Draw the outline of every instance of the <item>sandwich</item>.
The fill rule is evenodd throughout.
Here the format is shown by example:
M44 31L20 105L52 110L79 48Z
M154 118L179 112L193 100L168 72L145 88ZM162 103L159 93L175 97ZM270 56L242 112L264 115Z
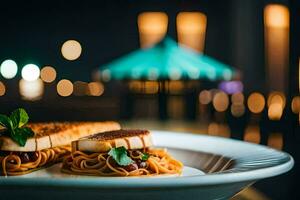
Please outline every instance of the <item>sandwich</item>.
M64 159L62 167L62 172L74 174L101 176L148 176L162 174L181 174L183 165L180 161L176 160L169 155L166 149L161 148L157 149L152 147L153 145L151 134L148 130L116 130L112 131L109 131L88 136L72 142L72 154Z
M64 157L70 154L71 150L70 146L71 142L80 138L96 133L120 129L120 125L115 122L63 122L41 123L29 123L18 128L13 129L14 126L10 126L4 119L4 115L0 115L0 125L7 127L5 128L2 127L0 137L0 174L7 176L21 175L26 174L62 161ZM10 134L5 134L8 130ZM27 138L26 133L30 133Z

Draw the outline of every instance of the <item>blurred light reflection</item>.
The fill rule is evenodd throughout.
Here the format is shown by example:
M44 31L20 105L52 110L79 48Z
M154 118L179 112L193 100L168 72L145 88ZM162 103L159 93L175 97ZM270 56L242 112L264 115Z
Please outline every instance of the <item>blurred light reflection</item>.
M40 79L38 79L34 81L28 81L24 79L21 79L19 82L19 88L20 94L22 99L26 100L35 101L41 99L44 92L44 84L42 80Z
M11 79L15 77L17 73L18 69L17 63L14 61L9 59L4 61L1 64L0 68L0 72L3 77L7 79Z
M251 94L248 98L247 103L249 110L253 113L261 113L263 110L265 106L265 99L263 95L259 93L255 92Z
M44 82L49 83L53 82L56 78L57 74L55 69L53 67L49 66L46 66L42 68L41 73L41 78Z
M273 148L280 150L282 150L283 146L283 135L280 133L271 133L268 138L268 140L267 145Z
M255 143L259 144L261 139L260 130L261 129L257 126L249 125L251 126L248 126L245 130L244 137L244 141Z
M78 41L74 40L68 40L64 42L61 48L61 52L63 57L67 60L73 61L79 58L82 52L82 48L80 43Z
M4 82L3 84L0 80L0 96L4 96L6 92L6 88L4 84Z
M59 81L57 85L57 93L61 96L65 97L70 96L73 92L74 87L73 86L72 82L66 79L63 79Z

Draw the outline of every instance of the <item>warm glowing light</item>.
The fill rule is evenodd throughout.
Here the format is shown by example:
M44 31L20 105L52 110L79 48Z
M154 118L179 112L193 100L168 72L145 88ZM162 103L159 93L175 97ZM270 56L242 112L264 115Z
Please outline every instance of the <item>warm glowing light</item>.
M25 65L22 69L21 74L23 79L27 81L34 81L38 79L40 75L40 70L38 66L33 64L29 64Z
M159 89L159 85L158 82L152 81L146 81L145 84L144 92L147 94L154 94L158 93Z
M4 82L3 84L0 80L0 96L4 96L6 91L6 86L5 88Z
M244 141L255 143L259 144L261 139L260 132L260 128L257 126L248 126L245 131L244 137Z
M263 95L259 93L255 92L256 93L252 93L248 98L247 103L249 110L253 113L261 113L263 110L265 106L265 99Z
M11 60L6 60L2 62L0 68L0 72L4 78L9 79L11 79L15 77L17 73L18 69L18 67L15 61Z
M283 113L283 109L282 104L278 103L273 103L269 106L268 111L268 115L269 119L274 120L280 120L281 117Z
M141 92L142 88L142 82L140 81L131 81L130 80L129 85L130 90L136 93L137 93Z
M177 16L176 21L177 27L178 39L179 43L183 45L191 48L199 52L203 52L205 40L206 27L207 21L206 15L200 12L180 12Z
M44 84L42 80L40 79L35 80L33 81L29 81L22 79L19 82L19 91L22 98L22 99L31 101L35 101L41 99L43 95L44 91Z
M74 87L73 86L72 82L68 80L64 79L63 79L59 81L57 85L57 93L61 96L65 97L70 96L73 92Z
M216 111L221 112L225 111L228 107L229 103L229 99L227 94L223 92L219 92L215 94L213 98L213 105Z
M282 150L283 146L283 135L280 133L271 133L268 138L268 140L267 145L273 148L280 150Z
M210 103L212 100L212 96L211 92L207 90L204 90L200 92L199 97L199 101L200 103L205 105Z
M296 114L299 113L300 113L300 96L295 96L297 97L293 97L291 105L292 112Z
M231 112L234 117L241 117L245 112L245 108L244 104L232 104L231 107Z
M101 96L103 94L104 90L104 85L100 82L92 82L88 84L89 94L89 95L94 96Z
M274 103L278 103L278 104L282 105L283 109L285 107L286 101L285 95L281 92L273 92L269 94L267 102L268 106L269 106Z
M264 10L264 21L266 26L269 27L284 28L288 28L289 26L289 11L287 7L282 5L276 4L269 4L271 5L267 5Z
M79 58L82 52L82 48L80 43L78 41L74 40L68 40L66 41L65 41L61 48L61 52L64 58L68 60L75 60Z
M53 67L49 66L46 66L42 68L41 73L41 78L44 82L49 83L53 82L56 78L57 74L55 69Z
M182 81L169 81L168 84L168 90L170 94L178 94L182 93L183 89L184 89L184 85Z
M239 93L234 93L231 97L231 102L234 104L243 104L244 102L244 97L243 93L237 92Z
M74 89L73 94L76 96L83 96L87 94L88 90L88 84L86 82L80 81L75 81L73 87Z
M152 46L161 40L165 35L167 31L168 25L168 17L165 13L161 12L144 12L138 15L138 24L139 32L141 47L144 48L150 47Z
M213 122L208 125L208 134L211 135L216 136L225 137L229 138L231 134L230 131L229 127L227 125L215 123L216 122Z

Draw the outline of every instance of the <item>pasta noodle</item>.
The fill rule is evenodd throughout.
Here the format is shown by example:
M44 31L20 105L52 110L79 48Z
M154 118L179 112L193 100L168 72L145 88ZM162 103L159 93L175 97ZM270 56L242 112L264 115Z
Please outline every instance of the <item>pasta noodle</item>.
M90 154L79 151L72 152L72 155L64 159L62 171L68 173L83 174L87 175L110 176L146 176L162 174L181 174L183 164L170 156L165 149L148 149L146 152L150 155L148 159L144 162L144 166L128 169L128 166L119 166L108 153L90 153ZM133 160L142 162L140 159L142 154L143 154L142 150L129 150L128 153Z
M0 161L1 165L0 167L1 171L1 175L6 175L4 176L10 175L10 176L27 174L28 173L32 172L42 167L45 167L58 162L62 161L63 157L64 157L70 153L70 146L63 146L61 147L56 147L34 152L10 152L9 154L4 156L0 156ZM22 157L19 155L23 153L30 153L35 154L34 161L30 160L27 162L22 162Z

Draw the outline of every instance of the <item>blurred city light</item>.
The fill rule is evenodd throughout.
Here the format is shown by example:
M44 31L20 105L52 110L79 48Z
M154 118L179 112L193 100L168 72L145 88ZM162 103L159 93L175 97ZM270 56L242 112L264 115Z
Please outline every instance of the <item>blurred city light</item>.
M53 82L56 78L57 74L55 69L53 67L49 66L46 66L42 68L41 73L41 78L44 82L49 83Z
M266 26L269 27L284 28L288 28L289 26L289 11L287 7L282 5L276 4L269 4L271 5L267 5L264 10L264 21Z
M281 105L284 109L286 103L286 99L284 94L281 92L271 92L268 97L267 101L267 105L270 106L271 106L271 104L277 103Z
M3 84L0 80L0 96L4 96L6 92L6 88L4 84L4 82Z
M154 94L158 93L159 89L159 85L158 82L152 81L146 81L144 87L145 85L144 92L147 94Z
M267 145L270 147L280 150L282 150L283 146L283 135L280 133L271 133L268 138Z
M28 81L24 79L21 79L19 82L19 91L22 99L31 101L35 101L41 99L43 95L44 91L44 84L42 80L41 79L31 80L33 81Z
M213 105L216 111L220 112L224 112L228 107L229 103L229 99L227 94L223 92L219 92L215 94L213 98Z
M38 66L33 64L29 64L25 65L22 69L21 74L23 79L27 81L35 81L39 78L40 74L40 70Z
M231 134L230 131L230 127L229 129L228 125L223 124L219 124L215 122L213 122L208 125L208 129L207 131L209 135L224 137L229 138Z
M177 28L178 40L180 44L193 49L199 52L203 52L204 48L205 41L205 37L207 21L206 15L200 12L181 12L177 15L176 22Z
M248 98L247 103L249 110L253 113L261 113L263 110L265 106L265 99L263 95L259 93L255 92L251 94Z
M1 64L0 68L0 72L3 77L7 79L11 79L15 77L17 73L18 69L18 67L15 61L9 59L4 61Z
M268 115L269 119L274 120L280 120L283 113L284 108L286 103L286 99L283 93L279 92L274 92L270 93L267 101L268 107Z
M212 100L212 96L211 92L207 90L204 90L200 92L199 97L199 101L200 103L205 105L210 103Z
M267 82L270 90L286 91L287 84L287 69L289 62L289 25L290 21L289 16L289 11L287 7L283 5L277 4L271 4L266 6L264 10L265 42L266 68Z
M63 57L68 60L72 61L78 59L80 56L82 52L82 48L80 43L78 41L74 40L69 40L65 41L61 48L61 52Z
M234 93L231 97L231 102L234 104L243 104L244 102L244 97L243 93L239 92L238 93Z
M73 86L72 82L66 79L63 79L59 81L57 85L57 93L61 96L65 97L70 96L73 92L74 87Z
M180 94L182 93L184 89L184 85L182 81L168 81L166 85L168 86L166 88L167 90L170 94Z
M280 120L283 113L283 109L282 104L278 103L273 103L269 106L268 111L268 115L269 119L274 120Z
M240 92L244 91L243 90L243 85L241 81L222 81L219 85L219 89L227 93L228 94L232 94Z
M166 34L168 27L168 16L163 12L144 12L138 15L138 27L139 31L140 43L142 48L147 48L152 46L161 40Z
M102 83L98 82L92 82L88 84L88 95L93 96L101 96L103 94L104 90L104 85Z
M232 104L230 110L231 108L231 112L234 117L242 117L240 116L244 115L245 111L245 106L242 104Z
M293 97L291 105L292 112L296 114L300 113L300 96L296 96L294 97Z
M250 142L254 143L259 144L261 139L260 130L261 129L257 126L249 125L251 126L248 126L245 130L244 137L244 141Z

